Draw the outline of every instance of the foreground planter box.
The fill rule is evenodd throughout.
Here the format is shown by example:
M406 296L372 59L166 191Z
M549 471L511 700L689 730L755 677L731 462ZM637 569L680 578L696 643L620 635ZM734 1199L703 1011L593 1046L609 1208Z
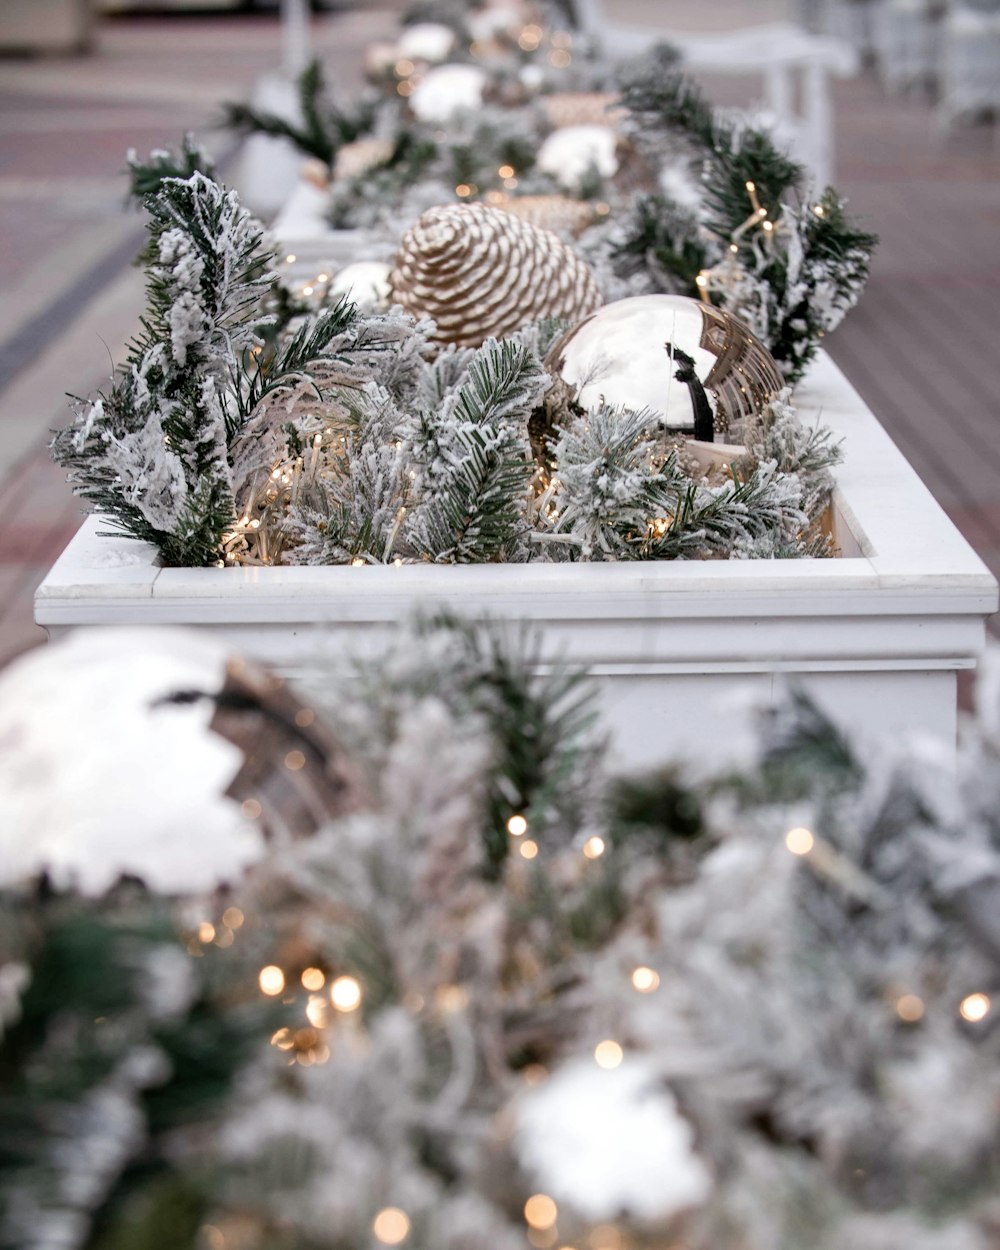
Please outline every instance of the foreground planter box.
M543 657L586 666L600 681L603 712L616 755L634 765L663 760L671 752L717 756L726 749L734 690L774 699L787 676L798 680L849 728L875 734L920 730L955 737L957 672L974 667L984 644L984 618L997 608L997 583L948 519L836 366L824 355L796 394L801 413L827 422L844 437L846 462L838 469L833 524L843 558L826 560L545 565L198 569L161 569L152 549L126 539L98 538L102 523L90 517L52 569L36 594L36 619L54 637L75 626L187 624L211 632L236 650L269 661L293 677L324 654L356 653L377 657L400 620L415 610L445 605L465 613L528 621L541 632Z

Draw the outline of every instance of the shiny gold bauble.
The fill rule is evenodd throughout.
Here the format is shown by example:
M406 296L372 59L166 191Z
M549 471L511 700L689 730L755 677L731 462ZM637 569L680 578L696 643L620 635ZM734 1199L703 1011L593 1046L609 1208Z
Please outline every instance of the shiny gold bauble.
M501 337L537 320L555 318L576 321L601 305L601 295L590 269L580 257L556 235L508 213L483 204L453 205L428 209L403 239L390 277L391 299L415 316L428 316L436 323L435 341L475 347L491 336Z
M740 442L746 422L757 419L784 384L778 367L766 348L737 317L702 301L682 296L657 294L630 298L608 304L574 326L554 344L545 362L573 391L584 409L606 404L654 412L663 429L706 441Z

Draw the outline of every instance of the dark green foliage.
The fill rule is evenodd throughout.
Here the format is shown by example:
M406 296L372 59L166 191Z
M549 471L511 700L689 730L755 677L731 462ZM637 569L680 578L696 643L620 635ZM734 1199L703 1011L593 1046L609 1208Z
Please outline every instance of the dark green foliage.
M638 198L625 237L613 245L612 258L619 272L627 274L646 268L655 275L662 290L695 296L699 293L694 279L707 265L706 245L698 234L697 221L661 196L644 196Z
M609 794L609 827L615 844L622 844L638 834L649 833L666 842L677 840L689 841L699 838L705 830L701 802L697 793L683 781L680 770L673 765L656 772L620 779L612 784Z
M160 191L164 178L189 179L193 173L200 172L210 179L215 179L215 165L207 153L197 143L190 133L184 135L180 150L176 153L169 150L154 150L146 161L141 161L134 152L129 154L127 162L130 181L129 197L140 204Z
M349 107L336 106L328 97L321 63L318 59L311 62L296 80L302 122L291 122L276 114L242 103L227 103L225 124L243 134L262 134L288 139L303 153L331 165L340 147L368 133L374 124L375 108L373 101L364 99Z

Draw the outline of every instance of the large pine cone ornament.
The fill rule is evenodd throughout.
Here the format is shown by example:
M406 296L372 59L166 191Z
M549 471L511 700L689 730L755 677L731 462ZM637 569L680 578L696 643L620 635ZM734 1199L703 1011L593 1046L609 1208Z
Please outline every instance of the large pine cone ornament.
M403 238L390 279L391 299L415 316L429 316L435 321L437 342L477 347L487 338L504 336L531 322L547 318L578 320L601 306L601 295L588 265L554 234L501 210L480 204L442 206L428 210Z

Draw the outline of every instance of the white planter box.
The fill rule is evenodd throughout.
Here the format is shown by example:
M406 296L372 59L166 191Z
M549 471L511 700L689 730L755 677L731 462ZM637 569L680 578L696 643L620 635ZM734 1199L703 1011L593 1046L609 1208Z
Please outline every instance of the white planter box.
M97 538L102 522L90 517L36 592L36 619L53 636L83 625L187 624L210 631L244 653L268 660L292 676L323 652L377 654L399 621L417 608L447 605L461 612L529 621L542 632L544 655L584 665L601 679L603 708L617 754L636 764L661 760L673 750L716 755L726 747L719 702L743 686L769 697L785 674L799 679L842 723L876 733L916 730L955 735L957 672L974 666L984 643L984 618L997 608L997 583L931 496L836 366L824 355L796 394L805 417L818 415L844 437L846 461L838 470L834 525L844 558L794 561L731 561L553 565L186 569L161 569L152 549L125 539Z

